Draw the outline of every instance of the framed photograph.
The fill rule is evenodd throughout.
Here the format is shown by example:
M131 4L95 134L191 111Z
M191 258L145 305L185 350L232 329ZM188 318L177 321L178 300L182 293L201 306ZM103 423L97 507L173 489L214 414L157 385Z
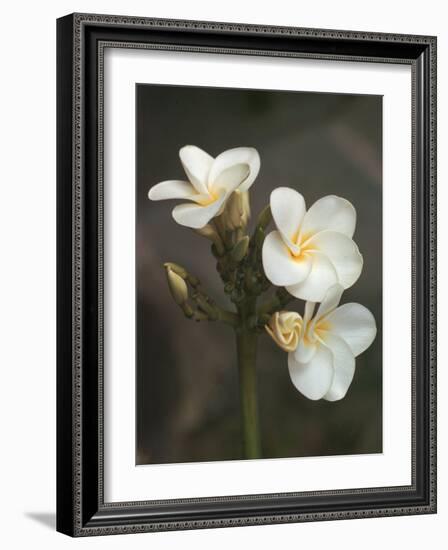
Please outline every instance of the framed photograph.
M436 511L436 37L81 14L72 14L57 20L58 120L58 413L57 530L72 536L81 536L431 513Z

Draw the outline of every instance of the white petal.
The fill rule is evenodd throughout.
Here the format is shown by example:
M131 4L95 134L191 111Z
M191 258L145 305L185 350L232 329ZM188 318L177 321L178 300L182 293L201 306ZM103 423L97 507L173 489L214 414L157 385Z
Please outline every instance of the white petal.
M301 333L301 337L298 344L294 354L295 360L300 363L307 363L311 360L315 353L317 348L316 342L312 342L304 338L305 333L309 331L309 323L313 315L316 303L308 301L305 304L305 308L303 320L303 329Z
M198 193L208 195L208 190L207 183L210 170L214 160L208 153L195 146L188 145L181 148L179 152L179 156L184 169L190 181L196 189Z
M329 401L336 401L342 399L346 394L354 376L355 368L355 358L349 346L345 343L343 339L332 334L327 334L324 338L324 343L331 351L333 358L334 376L330 387L324 398Z
M304 281L298 284L286 286L287 291L294 296L300 299L315 302L320 302L324 299L327 289L338 282L338 278L337 273L333 265L326 256L317 252L313 252L310 256L312 260L312 266L308 276Z
M319 307L315 316L314 321L316 322L326 315L332 311L337 307L339 303L344 289L339 283L330 287L327 291L324 298Z
M279 346L286 351L292 351L296 349L299 339L302 326L302 318L297 312L281 311L273 314L269 322L265 327L268 333Z
M286 187L279 187L273 190L270 197L270 205L273 218L278 229L281 233L287 245L294 251L293 241L297 240L300 225L305 214L306 208L304 199L302 195L293 189Z
M286 330L291 330L297 326L297 324L302 325L302 318L300 314L294 311L280 311L277 319L281 322L281 326Z
M302 235L308 235L317 233L321 231L328 230L336 231L342 233L351 238L354 232L356 223L356 211L352 204L345 199L332 195L321 198L315 202L308 210L304 218L301 230Z
M306 397L312 400L317 400L322 398L329 391L332 381L334 371L332 361L332 355L329 349L322 345L317 350L313 358L309 363L305 364L298 363L295 359L293 353L288 353L288 366L291 379L295 387Z
M226 188L229 192L238 188L242 191L248 190L257 176L260 168L260 158L258 153L255 148L240 147L225 151L216 157L211 167L208 179L208 185L210 190L222 188Z
M338 282L346 289L353 285L359 277L361 273L363 265L363 258L356 244L348 236L332 231L323 231L310 238L307 242L306 247L317 250L328 257L336 270L338 278Z
M281 286L290 285L301 282L307 277L311 269L311 260L309 256L304 255L299 259L294 259L291 255L280 234L278 231L273 231L267 235L263 244L262 253L262 258L263 266L266 276L274 285Z
M294 358L296 362L305 364L309 362L314 356L316 352L317 348L316 343L308 341L303 338L301 338L296 349L293 353L294 353Z
M155 185L148 191L148 199L155 201L169 199L192 199L196 192L192 185L188 182L177 180L172 180L168 181L164 181Z
M348 345L352 351L355 357L359 355L369 347L375 339L377 331L375 319L370 311L365 307L356 303L349 303L341 306L326 316L326 322L330 324L329 329L332 333L342 338Z
M173 217L178 224L192 228L199 229L203 227L214 217L218 214L228 195L223 191L217 200L206 206L202 206L197 204L182 204L175 207L172 212Z
M304 326L306 326L312 317L314 312L315 307L315 303L310 301L306 301L305 306L305 308L303 320Z

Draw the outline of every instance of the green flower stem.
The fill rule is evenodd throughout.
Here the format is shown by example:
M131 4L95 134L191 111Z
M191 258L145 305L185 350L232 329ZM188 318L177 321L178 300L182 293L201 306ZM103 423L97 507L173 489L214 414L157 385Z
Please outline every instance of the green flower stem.
M243 433L244 454L245 458L254 459L261 457L261 448L259 430L258 414L257 391L256 368L257 334L252 330L244 329L237 332L237 351L239 375L240 392Z
M237 351L239 378L244 452L245 458L253 459L261 457L261 447L259 429L258 413L256 363L257 341L257 332L249 326L249 322L256 310L256 297L247 296L238 306L239 318L239 326L236 331L237 343Z
M215 304L215 306L217 313L217 320L229 325L235 327L237 322L237 315L234 313L221 308Z

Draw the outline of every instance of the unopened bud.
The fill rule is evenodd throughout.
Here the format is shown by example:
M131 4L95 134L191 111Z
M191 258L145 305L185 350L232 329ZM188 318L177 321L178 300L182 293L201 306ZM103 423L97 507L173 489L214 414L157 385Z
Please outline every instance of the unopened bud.
M261 229L266 229L267 227L270 223L272 219L272 215L270 205L267 205L261 212L259 215L257 222L257 226L263 228Z
M212 225L208 224L203 227L198 229L196 229L196 232L202 236L209 239L213 241L217 238L219 238L219 236L216 230Z
M232 229L236 229L242 226L242 213L243 213L241 197L242 193L238 190L235 190L229 198L228 209L229 216L230 222Z
M212 225L208 224L201 228L196 230L198 234L212 241L215 246L218 253L220 255L224 254L224 249L223 244L219 235L216 229Z
M236 243L231 252L231 256L232 260L236 262L240 262L245 256L247 252L249 245L249 238L248 236L244 236Z
M249 220L251 211L250 210L250 198L249 191L244 191L246 192L241 192L241 205L242 211L241 215L243 224L243 227L246 227Z
M230 231L234 231L240 228L245 228L247 224L250 215L249 196L248 192L242 192L237 189L230 196L228 200L224 211L222 215L222 218L225 228Z
M167 271L170 270L181 277L182 279L186 279L188 275L186 269L181 266L172 262L168 262L164 263L164 266Z
M166 272L168 284L171 294L174 300L179 306L183 306L188 299L188 289L184 279L172 269L169 267L167 267Z
M266 330L279 347L288 352L294 351L297 347L301 333L303 321L300 315L295 312L281 311L273 314L268 322L265 326Z
M199 279L193 275L187 272L187 270L181 266L172 262L165 262L164 266L166 270L172 270L175 274L179 275L182 279L187 280L189 284L195 287L199 284Z
M258 250L260 250L265 238L265 233L264 229L260 226L257 226L254 237L255 239L255 244Z

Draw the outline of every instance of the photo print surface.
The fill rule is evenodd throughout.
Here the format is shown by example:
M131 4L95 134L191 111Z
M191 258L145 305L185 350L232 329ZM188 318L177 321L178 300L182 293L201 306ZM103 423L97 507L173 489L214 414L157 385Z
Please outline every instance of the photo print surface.
M136 465L149 464L382 453L382 96L137 84L136 89L136 427Z

